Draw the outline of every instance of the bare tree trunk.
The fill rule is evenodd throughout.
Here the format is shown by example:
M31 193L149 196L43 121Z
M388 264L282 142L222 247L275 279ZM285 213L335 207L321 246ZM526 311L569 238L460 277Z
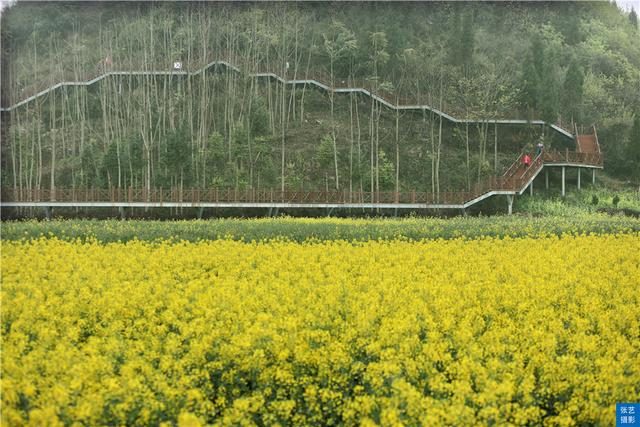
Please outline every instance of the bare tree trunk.
M438 196L438 202L440 199L440 174L439 176L440 168L441 151L442 141L442 125L443 121L440 113L439 118L438 141L437 147L436 158L435 176L436 182L436 191ZM440 111L443 111L443 94L442 73L440 79L440 94L439 107Z
M477 127L480 140L479 147L479 161L477 173L477 179L479 183L481 179L482 166L486 160L486 150L488 133L489 123L485 120L482 121L477 124Z
M11 149L10 151L12 168L13 180L13 188L15 192L18 188L18 178L20 175L17 170L16 147L17 145L22 146L19 136L16 136L17 132L15 130L9 135L10 139ZM15 127L17 123L16 116L18 115L14 112L10 112L10 123ZM5 122L5 126L7 125ZM21 158L20 161L21 164Z
M369 124L370 142L370 190L373 195L375 188L374 184L375 182L375 166L374 159L375 145L374 124L374 120L375 108L374 99L375 98L371 97L371 112Z
M56 92L52 91L50 94L50 107L49 111L50 115L50 125L49 130L51 137L51 153L50 176L50 186L51 196L54 201L55 199L55 174L56 146L57 133L56 124L56 107L57 101Z
M360 193L363 193L363 188L364 182L363 184L362 169L362 157L361 134L361 129L357 95L356 93L355 98L355 108L357 136L358 165L359 189Z
M336 135L336 130L334 114L334 100L335 92L334 90L335 86L334 82L333 61L333 57L330 58L330 63L331 87L329 88L330 106L331 133L333 149L334 157L335 179L335 189L339 191L338 161Z
M380 102L377 106L377 113L375 127L375 157L376 179L376 192L378 193L380 192L380 178L379 171L380 173L379 160L379 128L381 113L382 111ZM379 194L378 194L378 198L377 202L379 202Z
M299 17L297 13L295 14L294 37L294 61L293 80L296 80L298 77L298 72L300 60L299 53ZM293 84L291 88L289 100L289 105L287 111L287 130L289 123L290 117L290 113L292 113L294 122L296 119L296 104L295 100L296 92L296 84Z
M306 83L303 85L300 106L300 122L303 123L304 121L304 101L307 84ZM305 75L305 79L309 79L309 73L311 57L311 53L312 49L310 47L309 49L309 53L308 53L306 69ZM314 38L312 38L311 45L312 47L314 44Z
M36 189L42 189L43 169L43 158L42 137L41 126L36 124L37 128L38 152L38 168L36 176ZM39 116L42 116L41 111L41 107L39 104L38 110Z
M435 153L436 149L435 145L434 122L434 118L433 116L434 114L431 110L429 117L430 130L431 156L430 155L431 161L431 183L432 193L434 194L438 193L436 192L435 165Z
M56 149L57 129L55 132L52 128L51 133L51 155L50 178L50 187L52 198L55 201L55 193L56 189L55 184L55 179L56 157Z
M470 164L470 155L469 132L469 124L467 121L465 124L465 131L466 135L465 139L466 143L466 170L467 190L469 191L471 190L470 171L471 171Z
M395 194L396 192L395 198L396 204L398 201L398 194L400 190L400 182L399 178L400 174L400 161L399 138L399 110L396 110L395 137L396 160L395 183ZM396 104L399 104L398 100Z
M351 196L353 192L353 172L354 138L354 134L353 111L353 92L349 93L350 109L350 137L349 160L349 184L350 202L351 200Z
M436 158L436 168L435 172L436 184L436 189L438 196L439 201L440 185L440 174L439 176L440 168L441 155L442 137L442 126L443 122L442 115L439 115L439 121L438 140Z
M498 171L498 141L497 126L497 122L494 122L494 172L497 173Z
M282 83L282 107L281 130L281 191L285 191L285 125L284 121L285 113L285 83Z

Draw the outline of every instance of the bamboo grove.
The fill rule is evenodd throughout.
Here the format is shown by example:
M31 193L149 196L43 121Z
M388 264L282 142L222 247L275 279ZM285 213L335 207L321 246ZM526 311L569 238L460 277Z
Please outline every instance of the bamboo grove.
M516 153L542 136L549 145L562 145L566 140L538 127L498 127L491 120L515 116L556 120L561 111L545 112L526 100L511 76L519 73L511 57L496 61L482 54L463 54L475 37L469 33L471 13L444 5L426 6L429 18L441 24L459 23L450 31L412 45L399 41L398 25L389 29L378 20L354 26L355 8L331 14L329 5L271 4L267 6L215 4L177 6L132 4L119 12L105 5L70 7L57 15L62 24L53 29L38 20L28 32L3 32L4 53L12 59L2 82L9 105L60 81L86 81L110 71L135 71L140 73L106 77L89 86L64 86L3 115L3 185L19 189L92 188L220 187L373 191L419 189L436 192L464 188L511 163ZM358 86L360 82L400 104L407 97L462 117L481 119L478 123L456 126L429 111L397 112L366 95L325 92L311 85L287 85L272 77L253 77L265 71L290 79L316 78L334 87ZM143 73L176 69L193 72L202 69L202 73L153 75ZM365 21L385 13L379 6L368 5ZM238 67L239 72L221 63L205 67L218 59ZM13 25L20 25L18 9L31 6L18 4ZM451 43L460 45L454 56L449 48ZM91 12L92 20L82 21Z

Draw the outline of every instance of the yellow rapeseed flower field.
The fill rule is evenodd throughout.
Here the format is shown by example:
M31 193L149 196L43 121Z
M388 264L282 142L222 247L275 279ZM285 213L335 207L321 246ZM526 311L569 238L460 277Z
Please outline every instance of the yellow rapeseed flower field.
M255 243L221 240L192 243L153 243L132 241L126 243L66 242L55 238L2 243L2 425L255 425L539 425L614 424L616 401L637 401L640 395L640 234L502 239L350 242L338 241L296 243L279 240Z

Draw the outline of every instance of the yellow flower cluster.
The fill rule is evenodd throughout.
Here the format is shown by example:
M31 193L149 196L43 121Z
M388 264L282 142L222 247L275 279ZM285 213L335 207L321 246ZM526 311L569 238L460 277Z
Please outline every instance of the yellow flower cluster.
M344 242L337 241L298 243L282 241L247 243L224 240L189 243L84 243L47 239L2 243L2 425L168 425L195 426L204 424L225 425L537 425L614 424L615 402L638 400L640 388L640 234L508 239Z

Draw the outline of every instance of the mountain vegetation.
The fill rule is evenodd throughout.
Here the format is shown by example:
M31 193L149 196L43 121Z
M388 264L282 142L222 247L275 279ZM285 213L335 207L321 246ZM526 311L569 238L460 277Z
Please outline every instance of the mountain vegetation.
M571 139L541 125L497 125L496 119L544 120L564 127L596 125L609 174L640 181L640 34L635 13L625 14L613 4L600 2L402 3L110 3L19 2L2 13L2 107L13 105L38 91L64 81L87 81L108 72L137 70L138 74L111 75L87 86L65 86L2 114L2 186L20 189L109 187L258 188L357 191L442 191L467 189L488 174L499 173L523 150L531 150L540 138L551 148L575 148ZM333 93L309 84L287 85L273 76L253 77L261 71L292 79L314 78L333 87L366 87L394 104L427 104L454 117L473 121L455 124L430 110L394 110L363 93ZM167 71L165 75L149 75L146 71Z

